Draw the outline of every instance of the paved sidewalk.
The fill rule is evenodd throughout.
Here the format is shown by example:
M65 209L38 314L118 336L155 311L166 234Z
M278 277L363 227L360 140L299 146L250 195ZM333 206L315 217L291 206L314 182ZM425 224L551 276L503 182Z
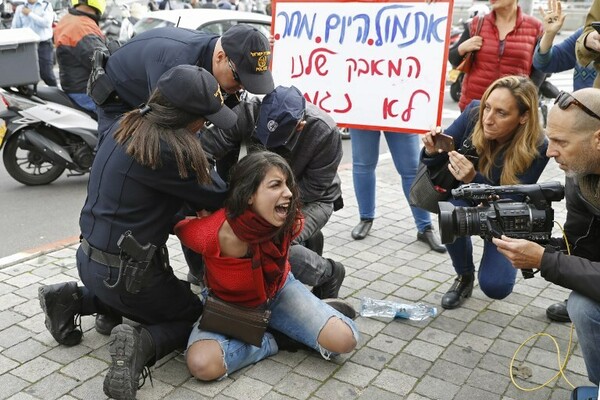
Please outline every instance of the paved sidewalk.
M341 170L346 207L335 214L325 230L327 256L343 262L348 270L340 296L350 299L357 308L362 297L387 298L407 302L422 301L439 307L438 317L420 323L402 320L391 321L358 317L357 321L362 341L353 353L329 362L310 352L284 352L246 368L219 382L201 383L191 378L179 353L162 360L153 368L154 388L148 381L138 393L138 399L357 399L462 399L474 400L569 399L570 387L561 376L540 390L529 392L520 391L511 382L508 369L514 353L527 338L539 332L553 335L560 349L560 361L564 359L570 332L570 324L550 323L545 316L545 307L567 297L568 291L548 283L539 277L525 281L519 276L513 294L501 301L491 301L476 287L472 297L458 310L441 310L440 299L455 277L447 255L435 253L416 240L416 231L396 173L389 158L383 157L378 170L378 215L370 236L362 241L353 241L349 233L358 220L358 212L353 193L351 170ZM109 364L107 338L93 330L94 317L83 317L84 338L80 345L70 348L59 346L46 330L37 298L38 285L78 279L74 255L78 245L74 244L39 256L0 267L0 399L103 399L102 383ZM519 385L529 388L542 384L554 376L559 368L556 348L547 336L526 343L518 354L515 363L518 373L528 378L516 380ZM575 386L589 384L579 347L575 347L564 373ZM172 264L182 279L187 273L177 240L169 240ZM563 174L551 159L542 179L564 181ZM557 221L564 222L563 204L554 204ZM481 241L477 237L475 251L481 254Z

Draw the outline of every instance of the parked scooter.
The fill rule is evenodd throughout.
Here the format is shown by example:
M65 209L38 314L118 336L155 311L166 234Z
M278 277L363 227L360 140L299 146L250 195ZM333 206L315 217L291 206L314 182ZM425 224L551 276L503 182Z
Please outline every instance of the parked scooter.
M4 122L6 131L0 137L0 151L3 147L3 161L7 171L15 180L26 185L44 185L52 182L62 175L66 168L70 171L68 176L82 175L90 171L97 143L97 122L92 115L78 108L64 92L54 87L39 87L36 92L28 86L16 88L5 88L0 93L0 99L7 108L0 113L0 117Z

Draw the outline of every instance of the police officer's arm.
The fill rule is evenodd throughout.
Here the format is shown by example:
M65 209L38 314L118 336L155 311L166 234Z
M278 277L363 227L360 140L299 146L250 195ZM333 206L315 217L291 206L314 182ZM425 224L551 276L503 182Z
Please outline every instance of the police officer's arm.
M317 121L312 125L307 124L304 129L327 129L331 133L319 137L323 138L314 148L310 162L302 175L298 180L298 186L304 202L319 201L329 188L334 180L343 155L341 136L337 127L332 128L322 121ZM300 135L309 133L302 131Z
M31 18L34 24L35 25L41 28L51 28L54 20L54 12L52 6L49 2L43 1L39 3L42 8L42 12L41 16L32 11L29 13L28 17Z
M241 102L232 109L238 116L238 118L235 126L227 130L218 129L214 125L202 132L200 136L201 143L204 151L212 156L215 160L219 160L231 151L240 148L242 142L250 138L253 132L259 113L261 101L257 96L247 101Z

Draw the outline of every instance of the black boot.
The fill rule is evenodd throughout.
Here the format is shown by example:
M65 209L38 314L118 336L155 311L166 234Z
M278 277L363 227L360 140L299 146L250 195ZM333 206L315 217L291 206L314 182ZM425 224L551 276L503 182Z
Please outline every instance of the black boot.
M320 299L333 298L338 298L339 291L345 276L345 268L341 263L328 259L332 267L331 274L329 278L323 283L317 286L313 287L312 292L314 295Z
M365 238L369 233L372 227L373 221L373 219L361 219L358 225L352 230L351 235L353 239L357 240L361 240Z
M445 246L441 244L440 240L434 232L432 227L430 226L423 230L423 232L417 232L417 239L427 244L428 244L431 250L441 253L445 253L447 251Z
M299 350L309 350L307 351L314 350L306 345L276 330L271 328L267 328L267 332L269 332L273 337L278 346L278 350L281 351L296 352Z
M558 322L571 322L570 316L569 316L567 308L567 299L565 301L553 304L548 307L546 311L546 315L550 320Z
M146 376L150 375L146 368L155 358L155 347L151 335L146 329L142 328L136 329L129 325L121 324L114 328L111 334L109 345L109 352L112 359L112 363L106 375L103 386L104 392L108 397L120 400L126 400L135 399L137 390L143 386ZM140 385L140 375L143 379Z
M106 336L110 335L114 327L115 327L123 322L123 318L121 316L114 314L97 314L95 320L95 328L97 332L101 334Z
M45 324L48 330L57 342L66 346L73 346L79 344L82 338L82 332L78 322L76 325L76 319L81 312L82 298L81 290L77 287L77 282L73 281L72 282L44 285L38 288L38 297L40 305L45 315Z
M455 280L449 291L443 296L441 304L443 308L448 309L454 309L458 307L463 303L465 299L471 296L473 290L474 280L474 273L459 275Z

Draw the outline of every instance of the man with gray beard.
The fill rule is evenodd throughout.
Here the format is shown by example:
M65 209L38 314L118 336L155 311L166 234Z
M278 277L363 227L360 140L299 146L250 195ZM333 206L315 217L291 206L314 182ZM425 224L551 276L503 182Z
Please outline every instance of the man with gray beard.
M600 247L597 242L600 235L600 89L588 88L571 93L561 92L548 116L547 134L549 141L547 155L554 158L566 175L565 191L567 215L564 227L568 244L563 238L552 239L551 244L545 247L527 240L502 237L492 239L499 251L509 259L516 268L538 268L546 280L572 290L567 302L550 306L557 308L564 307L575 326L590 381L598 386L600 379L600 348L597 344L597 339L600 335L600 262Z

